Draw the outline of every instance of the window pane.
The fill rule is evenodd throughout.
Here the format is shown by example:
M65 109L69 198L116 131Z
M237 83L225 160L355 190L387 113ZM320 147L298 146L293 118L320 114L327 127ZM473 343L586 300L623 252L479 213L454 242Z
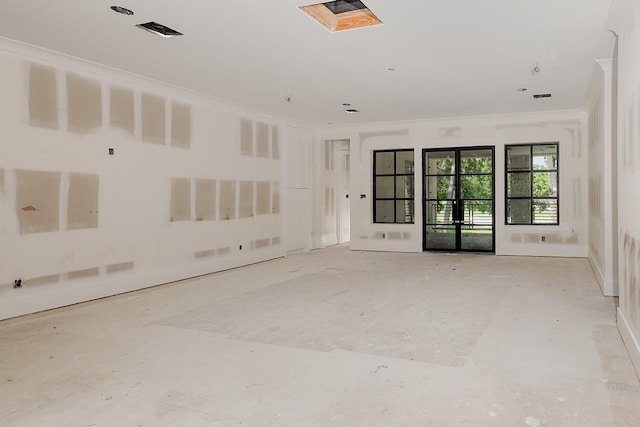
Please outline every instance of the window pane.
M414 198L414 187L413 182L414 178L411 174L406 176L396 176L396 193L395 198Z
M400 151L396 153L396 174L414 174L414 154L413 150L409 151Z
M455 174L455 151L444 151L442 152L432 152L426 153L425 157L426 169L425 173L429 175L451 175Z
M414 223L414 200L397 200L396 203L396 223Z
M507 201L507 224L531 224L531 199L513 199Z
M558 146L555 144L548 145L533 145L533 165L534 169L540 170L549 169L557 169L557 152Z
M427 177L427 199L451 199L455 198L454 183L454 176L435 176L433 177Z
M520 172L516 173L507 173L507 197L527 197L531 196L531 181L530 183L531 176L529 172Z
M394 198L394 176L380 176L375 178L376 184L376 196L375 194L376 199L381 198Z
M492 150L483 149L485 150L463 150L460 154L460 174L488 174L492 173Z
M450 224L453 220L453 201L428 201L426 205L426 224Z
M557 197L557 172L533 172L533 197Z
M394 200L377 200L375 203L376 208L375 217L375 223L394 223Z
M374 175L394 174L394 152L375 152L375 168Z
M534 217L533 224L556 224L558 221L558 210L557 199L535 199L533 203L534 203Z
M460 177L460 185L461 197L464 199L492 199L493 189L493 185L492 176L488 175L468 175Z
M512 146L507 148L507 170L511 170L515 171L520 170L530 170L531 165L530 160L530 152L531 146Z

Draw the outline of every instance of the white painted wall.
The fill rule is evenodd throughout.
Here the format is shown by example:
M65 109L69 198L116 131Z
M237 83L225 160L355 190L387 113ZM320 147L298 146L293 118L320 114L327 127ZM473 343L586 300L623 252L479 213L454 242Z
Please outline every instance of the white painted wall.
M589 260L604 295L611 296L618 296L617 221L617 182L615 174L617 161L614 134L615 117L612 103L613 97L612 60L601 60L596 63L588 97L589 133L588 139L589 155Z
M588 252L588 200L586 115L580 111L479 117L355 126L317 130L316 140L351 139L351 249L363 250L422 252L422 181L422 148L470 146L495 146L496 253L500 255L520 255L586 257ZM560 226L531 226L505 225L504 187L505 183L504 144L534 143L538 142L559 142L560 158ZM374 150L412 148L415 152L415 190L416 224L374 224L372 217L372 154ZM545 236L545 242L541 242L541 236Z
M618 99L617 107L618 145L618 228L619 284L620 302L618 313L618 325L623 338L638 372L640 372L640 3L636 0L614 0L610 16L610 26L618 35L618 61L617 65Z
M0 40L0 130L0 207L0 318L6 318L204 274L282 256L285 252L282 207L276 206L283 193L283 168L282 153L286 127L282 120L156 82L5 40ZM99 207L97 228L66 230L66 187L61 186L59 211L60 231L21 234L18 216L24 206L17 206L18 175L20 170L60 172L65 183L71 172L99 175ZM140 98L142 92L165 98L167 105L175 100L190 107L190 149L142 142L140 138ZM236 182L235 210L240 208L239 182L246 181L254 186L253 211L249 217L224 220L218 211L214 220L198 221L194 216L196 179L215 179L217 187L216 203L220 206L220 180ZM65 76L73 74L100 85L103 124L93 131L81 134L66 129L67 110ZM29 88L30 64L39 64L54 70L57 80L59 130L30 125ZM133 90L136 107L136 130L134 135L110 127L109 90L115 86ZM188 179L191 184L191 220L170 222L171 180L176 177ZM253 155L242 155L240 147L241 119L249 120L253 127ZM271 183L269 213L258 212L257 182ZM267 156L258 157L257 123L268 125L269 133ZM23 279L23 289L12 289L15 278ZM115 156L108 155L108 147L115 148ZM171 134L170 119L166 131Z
M286 129L286 142L285 161L286 165L285 178L285 196L286 200L285 217L285 235L286 249L287 253L310 249L312 233L312 205L313 201L312 182L312 158L311 131L290 125Z

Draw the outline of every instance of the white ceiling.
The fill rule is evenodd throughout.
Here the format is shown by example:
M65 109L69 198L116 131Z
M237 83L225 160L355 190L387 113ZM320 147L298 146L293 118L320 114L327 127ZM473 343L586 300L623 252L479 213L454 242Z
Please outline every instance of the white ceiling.
M314 2L301 0L54 0L0 0L0 36L6 37L156 79L281 116L315 125L402 120L582 108L595 60L612 57L614 37L604 28L611 0L363 0L385 24L332 34L297 8ZM184 36L164 40L134 26L147 21L155 21L182 32ZM109 9L114 4L134 10L135 16L124 16ZM343 110L346 101L362 113L347 115ZM551 100L533 100L534 93L553 93ZM536 60L542 72L532 77L531 71ZM528 92L516 92L519 87L528 87Z

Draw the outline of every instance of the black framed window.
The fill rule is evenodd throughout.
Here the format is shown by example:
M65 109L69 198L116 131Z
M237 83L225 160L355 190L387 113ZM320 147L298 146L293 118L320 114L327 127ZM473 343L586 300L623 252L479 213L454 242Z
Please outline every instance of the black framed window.
M505 146L506 172L506 224L517 225L559 225L559 154L558 143L537 143L535 144L509 145Z
M402 149L400 150L382 150L373 152L373 213L374 223L414 223L415 217L414 186L414 149Z

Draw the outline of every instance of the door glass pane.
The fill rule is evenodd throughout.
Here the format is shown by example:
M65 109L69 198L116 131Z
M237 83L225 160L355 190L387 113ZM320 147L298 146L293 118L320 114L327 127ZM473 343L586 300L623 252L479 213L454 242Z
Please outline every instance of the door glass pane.
M491 251L493 248L493 227L485 225L463 225L461 228L461 250L482 251Z
M375 204L376 209L375 216L375 222L386 223L394 223L394 200L377 200Z
M453 220L453 201L428 201L426 204L426 210L425 215L427 224L451 224Z
M460 177L460 186L461 198L466 199L493 199L493 180L491 175L466 175Z
M557 197L557 172L533 172L533 197Z
M427 226L425 232L426 241L425 246L427 250L456 250L456 226L433 225L435 226Z
M531 166L530 146L512 146L507 148L507 169L511 171L524 170L530 170Z
M531 224L531 199L512 199L507 201L507 224Z
M375 168L374 175L394 174L394 152L381 152L379 151L375 153Z
M533 168L538 170L543 169L549 170L552 169L557 169L557 145L553 144L554 145L533 145Z
M455 176L431 176L426 178L426 194L428 199L453 199L456 197L455 192Z
M396 200L396 223L414 223L414 200Z
M414 154L413 150L409 151L398 151L396 154L396 174L413 174L414 170Z
M507 173L507 197L527 197L531 196L531 181L530 183L531 175L529 172L520 172L516 173Z
M479 149L477 150L462 150L460 153L460 174L491 174L493 169L492 150L484 149Z
M414 198L414 179L413 175L408 175L406 176L398 176L395 178L396 186L396 191L395 198Z
M425 153L425 174L432 175L440 175L444 174L449 175L455 174L455 151L440 151L436 152L429 152Z
M555 224L557 220L557 211L558 213L557 199L534 199L534 217L533 224Z
M465 224L476 226L493 226L493 201L464 201L463 210L463 218L461 218Z
M376 193L375 198L394 198L394 176L383 176L381 177L376 177Z

